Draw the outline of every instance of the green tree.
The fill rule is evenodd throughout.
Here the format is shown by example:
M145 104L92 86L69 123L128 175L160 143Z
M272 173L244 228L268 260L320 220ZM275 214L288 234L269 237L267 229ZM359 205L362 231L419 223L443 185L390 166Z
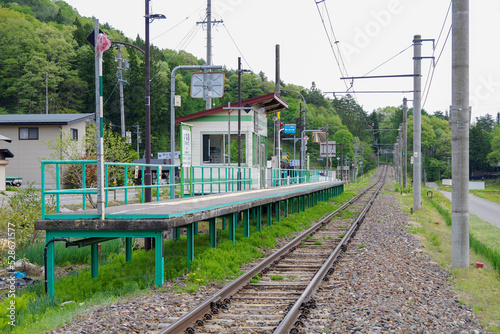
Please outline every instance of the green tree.
M85 137L82 141L71 140L71 135L69 131L62 131L60 138L46 142L47 148L52 151L51 155L51 159L58 160L95 160L97 156L97 146L95 122L87 125ZM118 133L112 131L110 126L104 129L103 145L105 162L117 162L126 163L138 158L137 154L126 141L126 139L121 137ZM74 165L69 165L63 172L64 178L64 182L68 185L75 188L83 188L83 178L82 165ZM119 166L113 166L108 168L108 179L110 183L116 180L117 185L124 185L124 168ZM95 188L97 184L97 174L96 165L88 165L86 168L86 175L85 182L86 188ZM95 204L91 195L88 193L87 198L92 206L95 208Z
M491 152L491 145L488 136L486 132L481 126L476 124L471 127L470 132L469 157L470 175L473 176L479 172L489 171L491 170L491 166L487 159L488 154Z

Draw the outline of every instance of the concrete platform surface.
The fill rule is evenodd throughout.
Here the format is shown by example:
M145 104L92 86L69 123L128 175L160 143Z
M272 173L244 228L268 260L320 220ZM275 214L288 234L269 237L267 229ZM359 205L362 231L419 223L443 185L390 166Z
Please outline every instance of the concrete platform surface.
M289 199L341 186L345 182L337 182L324 181L256 190L250 190L193 197L163 200L156 202L133 204L105 208L105 221L97 217L97 209L81 211L70 214L65 213L50 215L50 219L40 220L35 223L35 229L42 230L164 230L214 218Z

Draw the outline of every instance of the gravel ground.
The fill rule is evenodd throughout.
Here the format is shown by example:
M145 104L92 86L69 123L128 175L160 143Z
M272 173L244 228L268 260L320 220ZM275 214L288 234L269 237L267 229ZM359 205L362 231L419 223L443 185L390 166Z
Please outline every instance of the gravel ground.
M458 295L450 289L449 274L429 258L416 236L407 232L410 223L407 216L401 212L396 199L386 194L380 194L344 256L327 284L317 293L317 307L302 329L303 333L478 333L487 333L480 326L471 309L464 306L457 299ZM180 278L174 282L167 282L163 288L150 294L126 299L117 303L91 308L70 323L49 333L152 333L166 327L175 319L201 302L203 298L216 292L219 287L209 287L199 294L173 294L170 286L183 284ZM318 316L320 320L313 320L313 315Z
M411 225L406 215L402 213L395 198L387 194L380 194L348 248L347 253L339 262L328 283L322 287L317 296L317 307L310 318L321 316L321 324L311 320L306 323L306 332L339 333L486 333L480 326L472 311L460 303L457 294L450 289L450 274L437 264L431 260L416 236L407 232Z

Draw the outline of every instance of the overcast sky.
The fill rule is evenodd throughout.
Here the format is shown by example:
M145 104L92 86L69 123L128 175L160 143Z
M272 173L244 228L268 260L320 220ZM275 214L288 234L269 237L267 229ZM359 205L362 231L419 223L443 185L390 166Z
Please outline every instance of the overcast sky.
M440 56L432 80L431 88L424 91L422 99L424 108L429 112L448 110L451 103L451 36L445 44L451 23L451 10L445 22L451 1L445 0L371 0L343 1L326 0L318 5L315 0L212 0L212 18L224 22L213 27L213 64L237 69L237 57L243 57L243 67L258 73L262 70L270 80L275 81L275 45L280 44L282 81L310 88L313 81L322 92L341 92L350 87L351 82L340 80L340 76L387 75L411 74L413 70L413 50L411 46L414 35L421 35L423 39L435 39L437 44L434 51L432 41L423 43L423 56ZM473 118L489 113L495 117L500 110L500 45L498 36L500 32L500 0L472 0L470 4L470 103L473 109ZM195 23L205 19L207 0L179 1L151 0L151 12L167 15L167 20L155 20L150 26L150 42L159 48L182 49L206 60L206 32L202 26ZM84 16L98 18L101 24L106 22L133 39L139 34L144 39L145 0L64 0ZM392 79L361 79L353 82L354 91L412 91L413 78ZM360 94L355 95L357 102L368 112L380 107L401 105L404 97L412 101L413 93L383 94ZM422 66L422 90L430 79L429 70L433 60L424 59ZM321 19L320 11L329 35L332 27L338 43L331 45ZM396 57L377 69L382 64L395 56Z

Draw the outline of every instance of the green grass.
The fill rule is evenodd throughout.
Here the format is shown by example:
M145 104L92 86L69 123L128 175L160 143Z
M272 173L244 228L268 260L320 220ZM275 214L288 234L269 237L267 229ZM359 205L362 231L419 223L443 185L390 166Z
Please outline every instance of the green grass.
M75 247L66 248L64 242L58 242L54 244L55 246L55 266L63 266L75 264L85 264L90 262L90 247L75 248ZM20 250L17 254L18 258L25 258L31 263L36 264L40 266L44 266L44 258L43 258L45 243L45 238L28 247L24 250ZM109 257L118 253L124 248L124 241L121 239L117 239L108 241L101 244L101 261L106 261Z
M277 280L284 280L284 276L274 275L269 278L274 281Z
M55 284L55 297L51 300L45 297L44 288L41 282L18 292L16 302L19 307L16 327L7 326L0 321L0 331L15 333L35 333L44 332L64 324L90 305L106 303L126 295L147 293L154 284L154 253L137 250L133 252L132 262L126 262L119 241L114 241L121 252L117 254L109 253L107 263L99 266L99 277L91 279L89 269L58 278ZM210 247L209 235L201 234L195 237L195 256L190 265L191 271L186 270L187 240L184 235L178 240L169 240L164 243L165 257L165 279L170 280L183 275L184 279L179 282L173 293L196 292L200 286L218 284L241 275L240 266L264 256L262 250L275 248L276 239L286 237L297 231L310 227L312 221L317 221L327 213L339 207L334 202L342 203L355 195L353 193L345 192L330 202L323 202L302 212L283 218L281 222L265 228L260 232L256 232L256 222L251 220L250 237L244 238L243 226L236 229L236 245L229 240L227 231L217 230L218 245L216 249ZM86 254L76 256L75 248L68 248L68 255L62 255L66 250L61 249L60 263L72 263L88 259ZM0 305L0 318L4 319L10 300L6 299ZM75 301L76 305L60 308L59 304L65 301ZM102 244L103 250L110 241ZM57 248L56 261L60 255ZM82 301L86 306L79 306ZM28 251L36 253L35 249ZM25 254L31 257L37 256Z
M316 241L312 244L315 245L323 245L323 243L319 241Z
M469 268L455 269L449 269L452 262L451 221L451 203L441 193L435 192L432 201L424 196L422 208L411 216L412 225L407 228L408 232L418 234L422 237L425 248L434 261L452 272L452 281L454 289L459 293L461 302L473 308L485 329L496 333L500 333L500 279L498 260L500 242L500 230L475 216L470 215L470 245L471 249L469 258L470 264ZM410 209L413 205L412 195L397 195L405 212L410 213ZM480 269L475 267L475 262L484 262L484 268ZM445 220L446 224L434 224Z

